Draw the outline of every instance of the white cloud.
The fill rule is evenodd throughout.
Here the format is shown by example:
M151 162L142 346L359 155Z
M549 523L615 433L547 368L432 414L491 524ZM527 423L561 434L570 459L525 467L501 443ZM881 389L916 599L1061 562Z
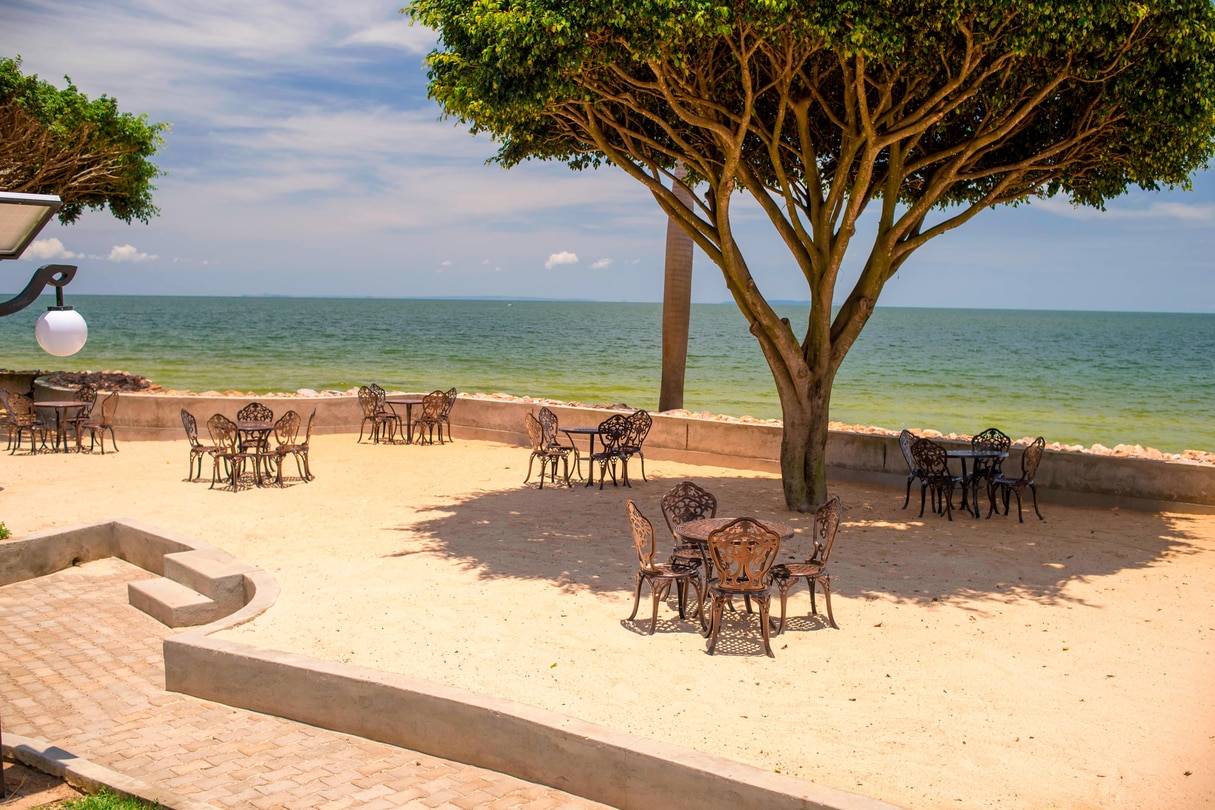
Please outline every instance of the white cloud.
M108 260L114 262L124 262L139 263L160 258L156 255L140 251L130 244L119 246L114 246L108 256Z
M545 264L545 269L551 269L557 265L574 264L580 261L575 253L566 251L562 252L551 254Z
M412 25L405 17L399 19L375 24L354 33L342 40L339 44L367 44L401 48L412 53L426 53L437 45L437 36L434 31L421 25Z
M1132 199L1110 201L1105 212L1086 206L1073 206L1065 197L1057 196L1048 199L1031 201L1032 208L1072 219L1095 222L1116 221L1152 220L1188 224L1215 224L1215 204L1172 201L1152 201L1144 205L1135 205L1140 200Z
M613 260L609 258L601 258L591 264L590 268L594 270L603 269L608 267L612 264Z
M42 260L53 259L63 259L82 258L83 254L67 251L59 238L38 239L30 244L22 254L22 258Z

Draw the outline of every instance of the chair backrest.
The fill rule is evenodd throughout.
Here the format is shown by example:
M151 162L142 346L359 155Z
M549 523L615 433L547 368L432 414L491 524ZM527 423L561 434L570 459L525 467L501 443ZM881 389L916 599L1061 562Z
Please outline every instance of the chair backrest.
M440 390L435 390L423 397L421 419L427 421L434 421L442 418L446 399L446 393Z
M100 426L108 427L112 426L119 398L119 392L115 391L109 392L101 406L101 411L100 420L96 423Z
M814 550L808 562L816 563L823 566L827 564L834 542L838 527L842 517L842 502L838 495L830 498L816 510L815 517Z
M236 452L238 448L239 435L236 423L221 414L217 413L208 419L207 426L213 444L227 452Z
M288 410L275 423L274 430L277 442L280 446L295 445L300 423L300 416L293 410Z
M246 405L239 410L237 414L237 421L249 421L268 422L274 419L272 410L267 406L259 402L253 402Z
M661 507L669 529L678 542L679 538L676 532L678 526L689 521L716 517L717 501L715 496L692 481L684 481L674 487L665 494L661 501Z
M89 415L92 405L96 402L97 390L93 385L86 383L79 386L74 394L74 399L77 401L90 403L88 406L80 409L80 415L85 416Z
M710 533L708 537L709 554L718 574L717 588L724 591L743 593L762 591L766 588L767 575L775 560L780 548L780 535L751 518L741 517Z
M622 414L616 414L601 422L598 428L600 438L604 452L616 452L623 444L625 439L629 434L629 425L627 417Z
M445 399L441 415L445 419L448 417L457 397L457 389L453 387L444 392Z
M14 424L20 427L28 427L34 425L38 422L38 415L32 399L24 394L17 392L10 392L6 403L6 407Z
M316 408L314 408L311 413L307 423L307 426L303 445L306 446L310 444L310 439L316 414Z
M626 509L630 523L634 545L640 568L648 572L653 572L659 570L653 561L657 550L653 525L641 512L634 502L630 498L626 503Z
M626 447L640 449L652 426L652 418L645 410L638 410L628 417L629 432L623 443Z
M558 418L547 406L542 406L539 412L537 419L543 431L545 444L555 445L559 443L557 435L559 428Z
M932 478L949 476L946 448L929 439L921 438L914 443L911 449L915 467L921 477Z
M1032 483L1036 474L1037 469L1044 453L1045 445L1045 437L1039 436L1027 447L1022 456L1021 462L1022 466L1022 472L1021 481L1027 483Z
M188 412L184 407L180 409L181 420L189 441L191 447L199 447L201 443L198 437L197 426L197 422L194 416Z
M993 427L985 430L980 433L973 436L971 441L973 449L992 450L1006 452L1011 445L1011 438L998 429Z
M899 436L899 444L911 474L917 474L918 470L911 449L914 444L919 439L915 435L908 430L904 429Z
M363 386L359 388L358 396L360 405L364 418L373 419L376 415L378 411L379 401L373 390L367 386Z
M532 412L525 413L525 421L526 427L534 454L542 451L546 445L544 431L540 422Z
M367 386L376 397L378 401L382 403L386 398L386 391L382 387L374 383L372 383Z

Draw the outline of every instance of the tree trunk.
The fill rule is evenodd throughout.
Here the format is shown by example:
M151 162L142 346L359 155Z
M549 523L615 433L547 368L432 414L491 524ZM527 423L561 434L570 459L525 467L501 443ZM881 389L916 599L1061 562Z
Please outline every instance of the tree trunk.
M791 511L812 512L827 500L826 449L828 439L830 382L811 381L807 399L809 406L804 408L801 401L785 402L786 397L782 395L783 428L780 459L783 489L787 506Z
M693 240L673 218L667 222L662 330L662 364L659 403L659 410L664 411L683 408L686 365L690 319L691 289L693 262ZM675 168L676 183L672 184L675 195L685 206L691 207L691 190L681 182L687 171L680 162Z

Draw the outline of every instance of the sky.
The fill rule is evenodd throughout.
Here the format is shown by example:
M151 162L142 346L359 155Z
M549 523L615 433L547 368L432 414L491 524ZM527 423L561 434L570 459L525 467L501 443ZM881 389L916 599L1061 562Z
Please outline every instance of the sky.
M575 172L559 164L533 162L508 170L486 163L496 150L490 139L442 117L427 95L423 59L438 41L433 31L410 25L399 11L404 0L215 0L201 4L169 0L4 0L0 5L0 55L23 58L23 71L62 87L66 74L84 94L116 98L120 109L173 125L155 162L164 171L153 197L161 213L147 224L127 225L103 211L88 211L71 227L51 223L21 259L0 265L0 293L20 290L41 263L76 263L80 269L66 294L414 297L499 296L622 301L661 301L666 221L649 193L617 168ZM1192 191L1134 192L1110 203L1106 211L1076 210L1061 198L990 210L917 251L885 289L878 305L1084 310L1215 312L1215 171L1196 174ZM808 300L805 282L756 207L742 205L736 228L759 289L771 300ZM718 269L699 251L694 264L693 299L699 303L731 300ZM860 267L858 250L845 271Z

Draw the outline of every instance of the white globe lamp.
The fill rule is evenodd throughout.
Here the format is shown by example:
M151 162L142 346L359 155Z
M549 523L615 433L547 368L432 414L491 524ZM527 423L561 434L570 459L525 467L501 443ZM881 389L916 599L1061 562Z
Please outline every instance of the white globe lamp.
M35 336L38 343L43 350L52 355L61 357L76 354L86 343L88 332L87 325L82 316L71 307L49 307L37 320L35 328Z

